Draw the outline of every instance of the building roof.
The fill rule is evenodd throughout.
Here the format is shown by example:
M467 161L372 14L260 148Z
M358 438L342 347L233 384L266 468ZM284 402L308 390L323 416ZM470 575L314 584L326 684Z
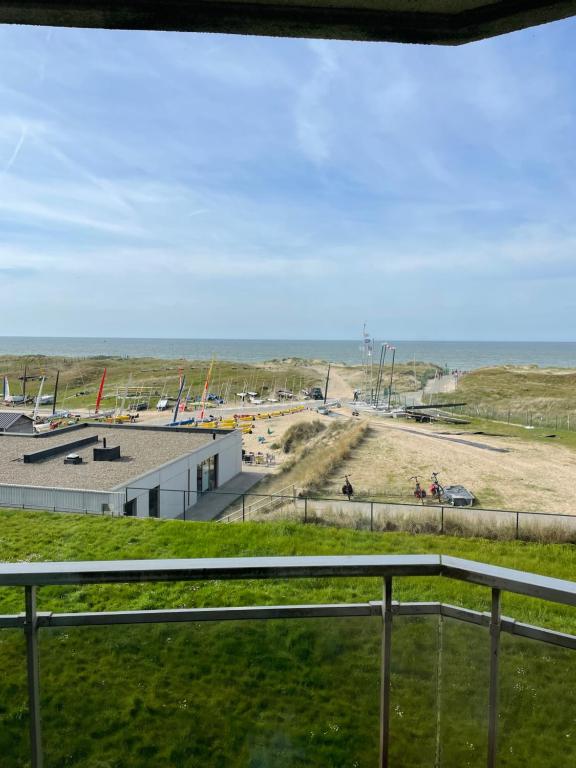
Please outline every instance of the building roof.
M170 3L150 0L51 0L32 4L27 0L0 0L0 23L119 29L143 29L226 33L375 41L386 41L456 45L576 15L576 0L174 0Z
M30 417L25 414L18 412L12 412L0 411L0 431L8 429L14 425L19 419L23 418L26 420L33 421Z
M99 425L92 425L76 432L55 433L40 439L30 436L0 435L0 484L11 484L91 490L112 490L164 465L213 443L213 433L154 428L126 427L103 428ZM79 465L64 464L65 452L35 463L25 463L21 461L23 454L31 453L96 435L100 438L100 442L78 448L71 448L69 453L75 453L83 457L84 463ZM121 446L121 459L110 462L93 462L93 447L102 447L102 440L105 436L108 447Z

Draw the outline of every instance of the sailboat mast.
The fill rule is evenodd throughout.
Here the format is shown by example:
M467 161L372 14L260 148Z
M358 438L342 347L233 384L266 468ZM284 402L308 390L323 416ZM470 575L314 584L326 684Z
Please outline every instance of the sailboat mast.
M97 396L95 408L95 414L98 414L101 401L103 393L105 378L106 378L107 368L104 368L104 370L100 384Z
M173 423L177 422L180 403L182 394L185 384L185 377L184 374L180 380L179 390L173 414L173 420L172 418Z
M392 359L390 379L388 398L388 407L390 410L391 402L392 389L394 369L395 354L396 348L392 346Z
M35 420L37 416L42 394L43 387L45 380L45 376L43 376L41 380L38 392L36 399L35 406L33 413L33 417Z
M58 394L59 375L60 371L58 370L56 375L56 379L54 393L53 401L52 416L54 416L56 411L57 396Z
M200 419L204 419L205 405L210 381L214 362L214 358L212 358L208 371L204 386Z

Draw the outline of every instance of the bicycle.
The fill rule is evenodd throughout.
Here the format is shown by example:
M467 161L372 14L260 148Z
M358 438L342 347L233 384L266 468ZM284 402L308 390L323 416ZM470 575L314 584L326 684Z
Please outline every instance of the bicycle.
M440 501L444 495L444 489L438 479L438 472L432 472L431 477L432 483L429 490L430 494L435 500Z
M418 479L418 476L413 476L408 479L415 481L415 487L413 493L413 495L423 503L426 496L426 490L422 488Z

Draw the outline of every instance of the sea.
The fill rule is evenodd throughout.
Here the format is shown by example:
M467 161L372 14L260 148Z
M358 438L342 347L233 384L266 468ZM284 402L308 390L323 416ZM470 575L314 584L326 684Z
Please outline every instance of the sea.
M222 360L252 363L290 358L304 358L336 363L359 364L362 360L362 340L288 340L125 338L37 337L0 337L0 355L39 355L81 358L100 356L135 357L149 357L169 359L209 360L213 357ZM527 342L386 340L396 348L396 362L420 361L432 363L463 371L484 367L508 364L576 368L576 342ZM374 360L378 363L382 341L375 341L373 347Z

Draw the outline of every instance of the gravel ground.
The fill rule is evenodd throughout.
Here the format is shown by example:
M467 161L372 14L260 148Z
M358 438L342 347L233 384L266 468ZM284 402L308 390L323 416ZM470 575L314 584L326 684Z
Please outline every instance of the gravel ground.
M45 438L0 436L0 483L97 490L108 490L194 451L214 440L210 434L164 432L125 428L114 429L90 427ZM80 455L85 461L82 465L64 465L65 453L36 463L25 464L21 461L22 455L92 436L99 435L99 443L68 451ZM102 446L102 437L106 437L108 447L120 446L122 459L112 462L93 462L93 447Z

